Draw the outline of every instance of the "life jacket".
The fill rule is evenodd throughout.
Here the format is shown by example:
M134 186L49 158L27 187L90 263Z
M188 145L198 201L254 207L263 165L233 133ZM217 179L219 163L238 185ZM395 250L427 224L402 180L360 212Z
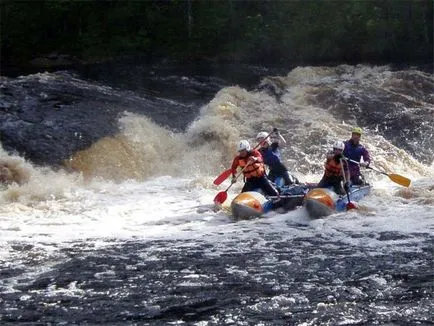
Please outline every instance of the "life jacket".
M243 170L243 174L246 179L253 177L260 177L265 175L265 171L264 164L261 160L261 162L256 162L249 165ZM249 157L253 156L256 157L253 153L249 153L245 158L238 157L238 164L242 169L246 166L249 159Z
M341 162L335 162L337 161L333 158L331 158L327 160L325 164L325 176L328 177L337 177L342 176L342 169Z

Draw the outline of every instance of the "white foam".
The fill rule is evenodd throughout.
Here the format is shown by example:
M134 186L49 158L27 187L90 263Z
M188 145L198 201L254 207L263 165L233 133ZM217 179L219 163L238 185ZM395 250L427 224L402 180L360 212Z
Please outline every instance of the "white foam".
M425 240L427 232L432 234L434 226L434 205L432 201L434 180L433 166L427 167L387 141L375 131L367 131L362 139L373 155L373 167L389 172L399 173L412 179L412 187L407 194L387 177L375 172L367 173L367 178L374 186L374 192L361 202L362 210L337 214L321 220L309 220L304 210L299 209L283 214L272 213L266 218L235 223L223 212L214 212L211 207L214 196L228 186L227 182L215 188L211 183L218 173L229 167L235 152L235 142L241 138L253 139L259 130L269 130L274 126L278 127L289 142L282 153L291 171L295 171L301 181L317 182L321 177L325 154L332 140L348 137L351 123L338 121L327 108L312 104L316 86L324 84L342 92L344 96L350 96L352 91L346 83L353 85L364 78L363 83L369 83L371 76L376 76L375 85L380 85L391 76L385 67L374 68L342 66L335 68L322 68L296 69L287 76L271 80L284 89L280 101L265 92L248 91L238 87L229 87L221 90L210 103L202 108L200 116L185 133L176 134L154 124L150 119L133 114L127 114L120 119L121 133L108 148L100 144L95 153L88 154L95 166L107 171L107 175L112 176L124 172L133 179L138 171L143 171L133 182L122 177L119 183L94 179L84 181L80 174L60 172L26 166L31 172L29 183L21 186L14 185L0 192L0 259L10 261L18 255L10 245L15 243L36 245L36 249L51 253L72 242L89 243L96 247L124 240L184 239L211 242L217 250L207 255L218 255L222 252L234 250L241 252L252 247L266 250L267 246L264 236L270 234L285 241L306 237L321 237L330 240L331 247L336 240L361 248L357 255L364 249L386 251L392 248L403 250L416 250L419 243ZM241 187L240 181L229 192L230 199ZM401 236L386 238L383 234L393 232ZM131 169L120 169L118 163ZM289 119L294 119L295 123L289 125ZM123 155L121 149L132 155ZM91 168L89 162L83 169ZM40 75L42 79L50 76Z

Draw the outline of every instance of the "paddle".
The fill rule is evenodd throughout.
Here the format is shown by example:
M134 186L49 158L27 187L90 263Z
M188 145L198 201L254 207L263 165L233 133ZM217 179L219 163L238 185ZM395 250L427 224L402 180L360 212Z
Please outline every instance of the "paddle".
M231 169L227 169L218 176L213 182L213 184L218 185L219 185L224 181L231 175L232 171ZM277 129L273 127L273 131L268 134L265 138L266 139L270 137L272 133L276 132L278 133ZM254 149L258 148L261 144L261 142L260 142L252 149Z
M228 169L221 173L213 182L215 185L219 185L229 177L232 173L232 169Z
M275 132L283 142L285 144L287 143L285 139L280 133L277 128L273 128L273 132Z
M350 196L349 193L349 189L345 186L347 183L347 179L346 177L344 168L343 163L344 159L340 158L341 166L344 182L344 189L346 193L348 202L346 205L346 209L349 210L357 208L355 204L351 202Z
M304 194L300 194L298 195L288 195L272 196L268 196L265 198L270 199L280 199L297 198L301 198L306 196Z
M369 166L366 166L366 168L382 174L387 176L391 179L390 180L400 185L405 187L409 187L411 183L411 180L401 175L397 174L389 174L385 172L377 170ZM359 165L360 166L361 165L360 162L355 161L351 159L345 158L348 160Z
M235 182L232 182L224 191L220 192L216 195L214 199L214 203L217 205L220 205L224 203L224 202L227 198L227 192L232 186ZM239 179L238 178L243 172L246 167L250 165L248 164L235 176L235 180Z

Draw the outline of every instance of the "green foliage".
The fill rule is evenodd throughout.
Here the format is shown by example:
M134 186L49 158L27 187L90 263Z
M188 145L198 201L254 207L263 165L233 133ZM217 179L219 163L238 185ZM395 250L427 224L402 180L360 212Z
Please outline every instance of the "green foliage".
M204 0L90 1L56 0L34 1L22 1L2 0L1 5L1 41L2 59L26 60L53 52L72 54L84 60L128 54L146 54L153 57L203 57L252 62L288 62L302 64L332 62L355 62L366 61L407 62L417 60L432 61L433 37L433 2L429 0L381 0L361 1L357 0L327 1L300 0L286 1L233 1L229 0L209 1Z

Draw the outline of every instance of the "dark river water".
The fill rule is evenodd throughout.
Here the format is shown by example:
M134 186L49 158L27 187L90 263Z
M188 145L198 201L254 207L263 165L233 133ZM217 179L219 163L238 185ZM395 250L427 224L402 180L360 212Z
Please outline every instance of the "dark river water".
M1 161L9 164L17 175L26 175L26 182L4 186L0 189L0 325L333 325L434 325L434 231L434 118L433 75L420 70L370 66L298 67L284 71L255 67L198 67L99 65L82 70L45 73L2 79L0 105ZM213 179L228 167L234 155L234 145L240 138L253 139L258 131L277 127L288 142L282 152L285 162L301 181L317 181L321 178L325 152L336 139L346 139L356 124L365 130L362 140L373 157L373 166L380 170L403 175L413 180L410 188L402 188L380 173L365 172L374 190L362 201L360 210L335 214L324 219L310 220L302 208L282 214L272 213L263 218L236 222L225 212L212 208L212 198L228 185L212 186ZM232 199L242 188L239 181L228 193Z

